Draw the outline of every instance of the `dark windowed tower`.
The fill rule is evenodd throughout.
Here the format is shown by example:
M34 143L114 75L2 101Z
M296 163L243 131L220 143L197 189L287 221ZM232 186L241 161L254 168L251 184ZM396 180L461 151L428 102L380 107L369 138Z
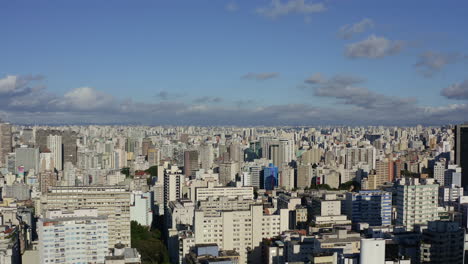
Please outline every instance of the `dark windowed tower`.
M455 128L455 160L456 164L462 168L462 186L466 188L468 185L468 124L461 125L457 125Z

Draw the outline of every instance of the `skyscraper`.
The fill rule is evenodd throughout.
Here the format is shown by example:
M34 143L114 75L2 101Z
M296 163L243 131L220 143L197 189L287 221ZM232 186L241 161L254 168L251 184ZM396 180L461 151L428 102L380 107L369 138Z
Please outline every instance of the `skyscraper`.
M56 135L49 135L47 138L47 146L48 148L51 152L54 159L55 168L60 171L63 169L63 153L62 140L62 136Z
M75 166L77 162L77 133L73 131L63 131L46 129L41 129L36 131L35 137L36 147L40 147L39 148L42 153L47 147L47 137L50 135L55 135L62 136L63 152L63 163L70 162Z
M278 167L277 167L270 163L268 167L264 167L263 170L263 183L262 187L266 190L274 190L277 186L278 188Z
M468 124L464 124L462 125L457 125L455 128L455 160L456 164L462 168L462 187L466 188L468 184L468 128Z
M38 148L16 148L15 151L16 155L15 156L15 167L18 168L19 166L23 166L25 170L25 171L29 172L32 168L37 174L39 170L39 163L40 159L39 150Z
M0 123L0 167L6 165L6 158L8 154L12 151L12 133L11 124L7 123Z
M199 158L198 151L194 150L190 150L192 151L185 151L184 154L184 175L187 177L195 176L195 172L199 170L199 161L198 163Z

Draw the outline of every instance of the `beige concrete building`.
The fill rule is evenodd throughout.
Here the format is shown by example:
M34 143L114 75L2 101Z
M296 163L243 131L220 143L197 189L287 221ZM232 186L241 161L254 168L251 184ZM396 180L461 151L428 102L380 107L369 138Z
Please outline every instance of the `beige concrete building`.
M125 187L119 186L81 186L77 187L53 187L42 197L42 215L45 211L54 209L65 210L72 210L82 208L97 208L99 216L108 216L109 244L109 248L113 248L116 243L123 243L126 247L130 247L130 192Z
M286 209L280 209L274 214L269 214L263 210L263 205L251 205L249 210L210 211L195 211L194 227L195 237L195 243L200 244L215 243L223 250L234 250L240 253L240 263L247 263L248 257L252 257L252 259L259 259L261 256L261 251L260 244L263 238L270 238L278 235L282 232L288 230L289 222L289 211Z

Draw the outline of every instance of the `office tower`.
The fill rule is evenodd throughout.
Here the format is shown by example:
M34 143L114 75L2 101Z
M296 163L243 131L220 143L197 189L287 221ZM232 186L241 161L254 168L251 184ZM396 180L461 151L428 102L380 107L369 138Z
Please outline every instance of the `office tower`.
M346 195L346 209L348 217L352 220L353 223L367 223L371 226L387 226L391 225L392 207L392 193L378 190L362 190L357 193L348 192Z
M468 124L464 124L462 125L457 125L454 130L455 134L455 146L454 150L455 154L455 163L462 168L462 187L467 188L468 182Z
M301 188L301 189L310 187L312 183L313 171L312 166L308 164L299 164L297 167L297 188Z
M198 163L199 158L198 151L194 150L190 151L185 151L184 154L184 173L186 177L194 177L196 172L200 169L199 166L199 161Z
M53 171L55 167L55 163L53 155L50 151L51 150L46 149L45 152L41 153L40 154L40 165L39 172L49 171Z
M464 264L465 246L465 230L459 226L459 224L455 222L443 221L430 221L427 228L422 233L421 243L418 256L419 258L419 263L430 263L441 264L445 263L456 264Z
M243 162L243 151L242 153L240 144L236 143L232 143L229 147L229 156L231 161L238 162Z
M260 184L261 182L260 177L261 179L261 172L262 168L260 165L254 164L256 165L250 165L249 168L250 178L251 182L251 186L258 188L260 188Z
M66 162L70 162L75 166L77 162L77 133L73 131L45 130L41 129L36 131L36 147L39 147L41 153L47 148L47 137L50 135L62 136L62 146L63 144L62 153L62 157L63 159L62 164Z
M147 138L144 138L142 141L142 155L147 157L148 155L148 151L152 145L152 143L151 139Z
M219 168L219 180L220 184L224 185L224 186L236 180L236 175L238 163L227 161L228 162L224 162L220 163Z
M47 211L44 218L39 219L38 226L39 243L38 247L40 263L104 263L105 257L108 251L108 220L106 216L98 216L98 211L95 209L83 209L71 212L61 211Z
M153 166L159 165L160 157L159 149L154 148L150 148L149 150L148 148L148 162L150 167Z
M214 156L213 147L211 143L206 143L200 146L200 152L201 168L202 168L206 170L212 169L213 168Z
M51 135L47 136L47 147L51 152L54 159L55 168L60 172L63 168L63 151L62 140L62 136L56 135Z
M294 148L294 141L289 139L280 139L279 142L279 162L282 163L288 163L292 161L295 157ZM279 166L281 164L276 164L276 166Z
M271 161L272 159L272 161L275 166L279 166L281 162L280 157L280 148L278 144L272 144L270 145L269 146L269 154L268 156Z
M368 239L363 238L361 241L360 264L385 264L385 240L383 239L368 238Z
M11 124L7 123L0 123L0 167L6 167L7 163L6 162L6 158L8 154L12 151L12 129Z
M283 165L279 171L279 186L287 190L291 190L295 188L295 172L294 168L293 168L288 165L283 164Z
M273 190L278 187L279 180L278 177L278 167L271 163L270 163L268 167L263 167L263 178L262 176L263 181L262 188L266 190Z
M37 148L16 148L15 151L15 167L17 168L21 166L23 166L26 172L29 172L32 168L37 174L39 170L39 163L40 159L39 154L39 149Z
M396 187L397 191L396 200L397 212L396 225L406 226L407 230L412 230L415 224L427 224L427 222L432 221L439 220L437 211L438 203L438 193L439 185L435 183L434 179L403 178L398 181Z
M71 210L89 208L97 208L99 216L107 216L108 220L108 233L109 235L108 248L113 248L116 243L123 243L126 247L130 247L130 193L125 187L119 186L95 186L60 187L56 186L49 189L41 206L44 214L48 210Z

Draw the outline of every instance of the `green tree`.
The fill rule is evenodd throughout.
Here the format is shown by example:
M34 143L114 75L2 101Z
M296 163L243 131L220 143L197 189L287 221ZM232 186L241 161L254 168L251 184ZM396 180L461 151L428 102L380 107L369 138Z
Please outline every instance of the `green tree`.
M130 169L129 167L125 167L121 169L121 173L125 175L126 175L127 178L130 177Z
M169 256L168 251L164 243L160 240L161 236L161 232L156 229L151 230L147 227L142 226L135 221L131 221L131 243L132 247L136 248L141 255L142 264L169 264Z
M154 166L152 166L146 170L144 171L149 174L151 175L149 176L157 176L158 166L156 165Z

